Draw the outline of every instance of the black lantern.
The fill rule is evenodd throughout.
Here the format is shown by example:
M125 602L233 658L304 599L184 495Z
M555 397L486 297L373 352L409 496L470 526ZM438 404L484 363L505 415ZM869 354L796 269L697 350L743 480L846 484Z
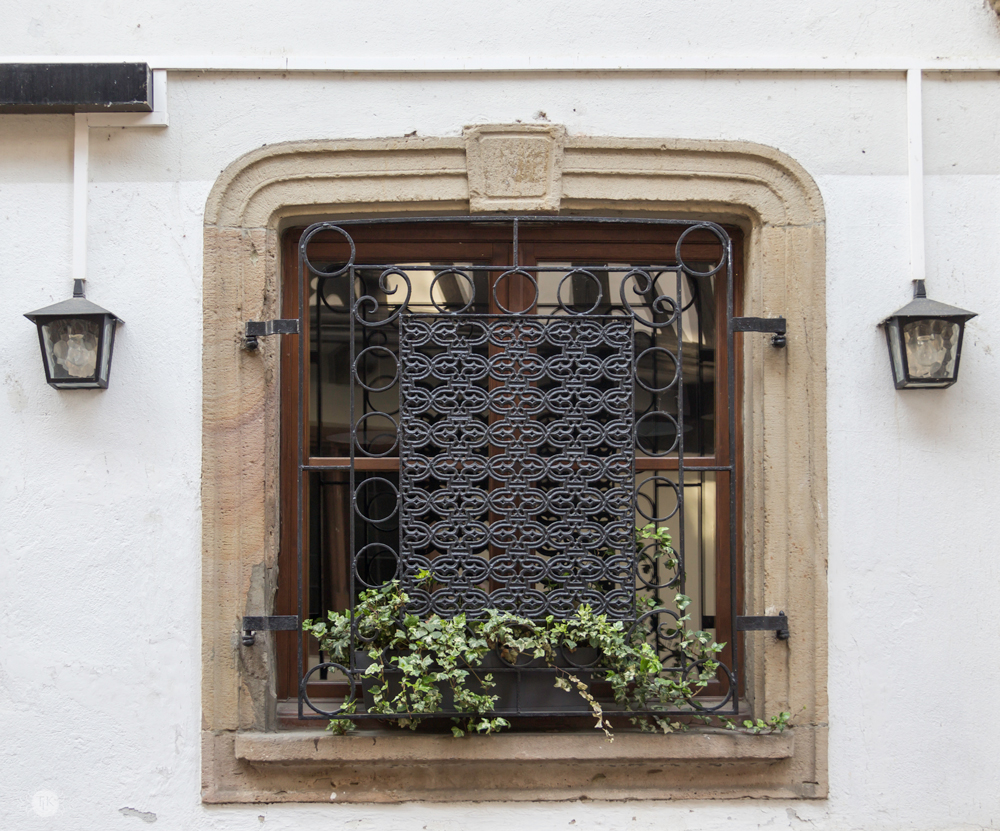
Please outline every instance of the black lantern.
M116 324L123 322L116 315L84 298L83 280L77 278L74 282L73 298L26 314L27 318L37 325L47 383L58 389L107 389L114 342Z
M923 280L914 280L914 300L880 323L885 329L894 381L896 389L945 388L957 381L965 323L977 314L932 300L927 298Z

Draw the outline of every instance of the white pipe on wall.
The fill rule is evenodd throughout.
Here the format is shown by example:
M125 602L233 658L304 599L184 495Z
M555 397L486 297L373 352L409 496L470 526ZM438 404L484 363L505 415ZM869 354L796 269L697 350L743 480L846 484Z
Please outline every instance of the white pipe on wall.
M80 113L75 115L73 162L72 250L73 279L86 279L87 249L87 218L89 171L89 130L88 115Z
M907 71L907 131L911 265L911 280L925 280L926 261L924 213L924 175L922 121L922 71L918 68L912 68Z

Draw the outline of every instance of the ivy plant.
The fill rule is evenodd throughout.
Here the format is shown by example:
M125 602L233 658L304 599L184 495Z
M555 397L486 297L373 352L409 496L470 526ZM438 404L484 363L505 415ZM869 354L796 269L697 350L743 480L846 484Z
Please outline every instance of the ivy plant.
M462 613L448 620L435 615L423 618L406 611L410 600L398 580L362 592L352 612L330 612L326 620L306 620L303 628L315 637L330 662L351 667L352 623L354 628L355 666L362 667L359 680L366 693L368 713L397 716L391 721L399 727L415 729L422 719L446 711L459 711L451 731L458 737L470 732L491 733L510 726L508 721L494 712L498 698L496 677L490 669L488 655L509 665L526 663L551 668L555 687L580 696L596 720L596 726L611 736L608 715L626 716L639 710L700 710L693 700L717 674L717 654L724 648L705 631L688 629L690 599L678 592L673 599L679 613L660 628L659 652L644 626L607 618L582 604L567 619L530 619L490 608L471 620ZM636 530L637 544L652 550L668 569L677 567L669 532L651 525ZM668 732L684 728L682 723L661 716L636 714L629 717L641 729ZM558 651L572 655L580 648L595 650L595 663L584 669L557 664ZM595 676L609 684L616 705L609 715L593 693L589 681ZM340 716L330 721L329 729L341 733L353 728L351 720ZM637 617L656 607L655 599L645 597L638 602ZM347 702L339 716L353 715L357 699ZM426 571L417 578L431 582Z

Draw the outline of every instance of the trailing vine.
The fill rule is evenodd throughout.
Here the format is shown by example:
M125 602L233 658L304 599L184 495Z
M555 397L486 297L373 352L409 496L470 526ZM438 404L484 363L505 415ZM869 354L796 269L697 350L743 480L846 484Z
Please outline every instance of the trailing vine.
M492 668L530 663L551 668L555 687L580 696L597 722L595 726L612 737L609 715L629 717L639 729L669 732L685 728L683 723L663 716L635 713L640 710L687 710L699 715L696 697L715 677L719 665L716 657L723 647L706 631L688 629L690 599L679 593L673 599L678 612L670 625L660 626L659 653L645 627L595 614L588 606L579 606L569 618L533 620L494 609L484 610L482 617L471 621L462 613L448 620L435 615L423 619L406 611L409 599L397 580L361 593L353 612L330 612L327 620L306 620L302 627L317 639L328 661L350 667L353 647L369 713L398 716L391 721L400 727L415 729L424 718L449 710L463 714L453 719L452 733L460 737L469 732L492 733L510 726L508 720L494 712L498 700L497 681ZM669 569L677 566L668 531L650 525L636 530L637 543L654 543L655 553ZM609 714L595 696L587 679L595 674L610 686L615 705ZM349 716L356 712L357 699L349 701L327 728L339 734L354 728ZM557 654L575 655L579 649L590 649L596 658L585 668L557 663ZM638 602L637 617L657 607L654 599L644 598ZM748 723L751 732L765 732L783 727L786 719L779 725ZM429 573L417 577L430 582ZM352 646L352 618L356 634Z

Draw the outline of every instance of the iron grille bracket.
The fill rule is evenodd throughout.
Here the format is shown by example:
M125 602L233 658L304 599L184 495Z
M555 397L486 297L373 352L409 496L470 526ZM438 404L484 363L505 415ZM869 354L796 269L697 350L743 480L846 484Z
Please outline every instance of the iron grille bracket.
M299 334L300 330L298 318L292 319L277 319L266 321L247 321L245 325L245 331L244 348L248 350L256 350L258 346L258 337L267 336L278 334Z
M778 640L788 640L790 636L788 619L783 611L775 616L738 616L736 620L736 631L768 631L775 630Z
M768 318L746 317L735 317L731 319L730 328L732 332L750 332L769 333L773 334L771 342L774 347L781 348L786 346L786 321L784 317Z
M298 615L290 615L288 616L245 616L242 621L242 641L244 646L252 646L255 642L255 635L257 631L296 631L300 628Z

